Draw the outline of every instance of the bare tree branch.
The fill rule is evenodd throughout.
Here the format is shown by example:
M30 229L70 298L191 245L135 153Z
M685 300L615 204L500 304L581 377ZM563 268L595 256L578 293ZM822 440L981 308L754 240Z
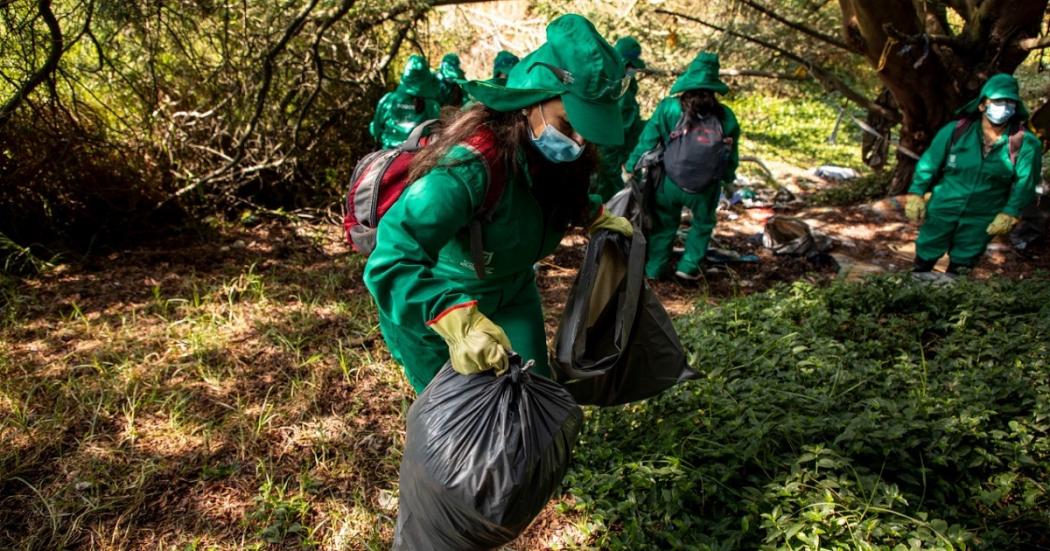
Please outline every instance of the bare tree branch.
M51 0L39 0L38 5L38 12L48 28L50 39L50 47L48 56L43 66L39 69L21 86L16 90L14 94L0 109L0 127L12 116L14 112L35 88L49 79L56 69L63 53L63 38L60 26L51 8Z
M280 40L267 51L263 58L262 82L256 96L255 108L247 129L234 147L234 151L230 161L202 178L183 187L175 192L174 197L181 196L227 172L243 159L245 146L253 134L262 115L272 82L274 63L277 57L285 48L291 39L300 33L310 14L320 0L311 0L309 4L302 10L286 29Z
M761 13L777 21L786 26L823 42L853 53L858 53L846 43L838 38L810 28L801 23L790 20L778 14L774 11L752 0L739 0L740 2Z
M344 0L339 8L330 16L326 20L318 30L311 47L311 55L317 75L317 82L312 92L300 110L293 132L293 143L297 148L300 143L300 137L303 121L319 94L325 80L324 63L320 51L320 44L326 32L338 21L347 14L354 4L354 0Z
M1044 49L1050 46L1050 34L1040 37L1036 37L1019 40L1016 45L1023 50L1030 51Z
M768 49L779 53L807 67L817 80L828 89L841 93L844 97L868 111L875 112L895 122L900 120L900 114L877 104L825 69L795 53L764 40L715 25L697 18L682 14L657 8L656 13L661 13L694 22L735 37L752 42Z

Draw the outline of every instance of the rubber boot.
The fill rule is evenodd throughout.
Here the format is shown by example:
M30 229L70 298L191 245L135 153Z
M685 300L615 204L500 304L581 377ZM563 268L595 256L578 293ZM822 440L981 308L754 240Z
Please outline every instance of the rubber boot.
M912 272L929 272L933 269L936 264L937 260L925 260L918 256L916 256L913 262L913 268Z

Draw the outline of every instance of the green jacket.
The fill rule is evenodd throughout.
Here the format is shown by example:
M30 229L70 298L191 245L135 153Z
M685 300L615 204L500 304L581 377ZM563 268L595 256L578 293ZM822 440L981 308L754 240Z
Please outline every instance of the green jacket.
M470 242L467 227L482 203L487 189L485 164L462 146L455 146L446 160L466 160L461 165L437 167L412 184L380 221L375 249L368 259L363 279L372 293L382 314L408 331L430 332L425 324L450 307L470 301L500 290L526 273L531 277L533 263L555 251L565 230L551 227L548 217L532 194L526 169L510 175L503 194L483 232L487 279L477 279L470 252Z
M636 126L641 124L640 107L636 97L638 92L639 86L636 79L632 79L628 89L624 96L619 100L621 115L625 132L629 132ZM627 144L625 135L625 146ZM634 144L630 144L632 148Z
M677 96L670 96L661 101L644 128L637 144L627 160L626 166L628 170L632 170L640 157L647 151L659 144L666 144L670 135L682 114L681 105ZM723 181L733 182L736 178L736 171L739 164L739 145L741 130L734 113L729 107L723 105L725 116L722 122L724 135L733 139L729 161Z
M405 141L411 132L420 122L439 117L440 106L438 102L432 99L425 99L425 106L422 112L417 113L415 109L415 97L407 93L400 87L384 95L377 106L375 114L369 128L370 133L381 145L384 150L396 147Z
M949 149L949 144L956 125L955 120L943 127L918 162L909 192L921 195L936 188L930 207L930 217L940 213L951 216L986 215L1002 212L1015 217L1031 202L1041 175L1041 146L1038 138L1026 130L1021 147L1017 154L1016 165L1010 162L1008 136L1005 132L986 156L982 155L982 126L980 120L973 122Z

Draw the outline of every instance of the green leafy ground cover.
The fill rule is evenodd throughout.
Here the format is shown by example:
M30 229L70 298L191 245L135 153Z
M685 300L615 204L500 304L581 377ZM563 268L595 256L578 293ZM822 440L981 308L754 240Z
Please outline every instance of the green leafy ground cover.
M898 276L821 288L800 284L734 300L677 321L681 336L704 377L646 403L591 412L568 483L598 547L612 549L1042 549L1050 543L1050 281L965 282L949 287L929 287Z

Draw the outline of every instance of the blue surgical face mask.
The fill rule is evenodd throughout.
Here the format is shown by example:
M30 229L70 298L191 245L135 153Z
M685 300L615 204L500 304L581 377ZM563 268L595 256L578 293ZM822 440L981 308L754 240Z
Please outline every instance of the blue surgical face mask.
M534 145L546 159L554 163L565 163L574 161L580 158L583 152L584 148L570 137L566 136L546 121L541 103L540 108L541 117L545 126L544 130L538 138L533 134L530 125L530 136Z
M1004 124L1012 118L1016 111L1016 105L1012 102L993 102L989 101L986 105L985 114L986 118L994 125L999 126Z

